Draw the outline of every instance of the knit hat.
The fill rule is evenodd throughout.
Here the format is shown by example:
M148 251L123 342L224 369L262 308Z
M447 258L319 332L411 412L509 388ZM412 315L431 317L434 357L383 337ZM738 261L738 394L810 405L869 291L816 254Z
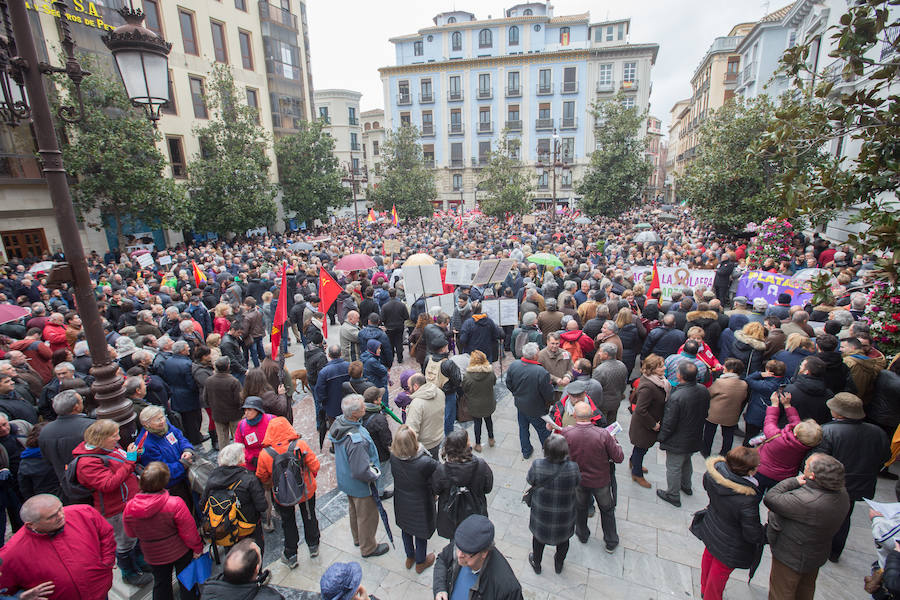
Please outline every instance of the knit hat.
M374 355L381 347L381 342L374 339L369 339L366 344L366 350L370 353Z
M417 371L413 369L407 369L401 373L400 378L400 382L402 389L409 391L408 383L409 379L412 375L417 374Z
M320 589L323 600L348 600L355 595L360 585L362 578L361 566L356 562L331 564L320 579Z
M136 347L134 341L130 337L122 336L116 340L116 350L117 356L121 357L130 355L136 351Z
M457 548L468 554L475 554L484 550L492 544L494 539L494 527L490 520L486 517L478 514L473 514L462 521L458 526L455 532L453 540Z
M753 301L753 310L760 312L765 311L768 307L768 302L763 298L755 298Z
M854 394L847 392L840 392L825 403L828 408L842 417L852 419L861 419L865 418L862 400Z

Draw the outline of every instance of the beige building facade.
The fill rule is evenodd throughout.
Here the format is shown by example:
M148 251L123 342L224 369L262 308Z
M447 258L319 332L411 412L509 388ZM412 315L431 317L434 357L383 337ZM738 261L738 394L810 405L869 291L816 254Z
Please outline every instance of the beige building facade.
M356 91L344 89L325 89L316 91L314 97L318 118L326 122L326 130L335 141L334 153L344 174L342 179L344 186L350 190L357 205L355 211L352 202L336 211L339 215L346 216L365 213L365 191L368 175L363 155L362 136L363 130L360 119L360 101L362 94Z

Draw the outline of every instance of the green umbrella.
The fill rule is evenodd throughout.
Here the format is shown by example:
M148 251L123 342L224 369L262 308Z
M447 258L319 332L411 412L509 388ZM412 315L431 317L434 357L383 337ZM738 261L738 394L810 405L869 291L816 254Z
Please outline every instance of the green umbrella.
M528 262L554 267L562 267L563 265L562 261L554 255L546 253L536 253L526 258Z
M651 224L647 223L640 223L635 226L638 229L649 229L652 227Z

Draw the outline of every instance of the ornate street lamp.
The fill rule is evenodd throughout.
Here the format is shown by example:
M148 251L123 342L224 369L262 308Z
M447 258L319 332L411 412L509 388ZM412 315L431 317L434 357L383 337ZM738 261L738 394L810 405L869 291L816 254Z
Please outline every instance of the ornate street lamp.
M117 11L127 23L102 36L102 40L112 53L129 98L134 106L143 107L147 113L149 119L155 123L160 117L160 108L169 101L168 68L168 57L171 45L154 32L143 26L144 14L141 10L126 6Z

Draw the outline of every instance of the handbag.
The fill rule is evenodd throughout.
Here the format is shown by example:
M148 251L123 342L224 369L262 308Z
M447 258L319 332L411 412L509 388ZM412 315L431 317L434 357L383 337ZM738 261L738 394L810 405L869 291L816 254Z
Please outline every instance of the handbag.
M529 508L532 506L534 490L543 487L558 476L562 469L562 464L560 466L555 473L544 481L530 486L528 490L525 491L522 497L522 502L526 504Z
M702 540L699 534L699 530L704 520L709 512L709 508L707 507L698 511L693 514L692 522L688 530L696 537Z

